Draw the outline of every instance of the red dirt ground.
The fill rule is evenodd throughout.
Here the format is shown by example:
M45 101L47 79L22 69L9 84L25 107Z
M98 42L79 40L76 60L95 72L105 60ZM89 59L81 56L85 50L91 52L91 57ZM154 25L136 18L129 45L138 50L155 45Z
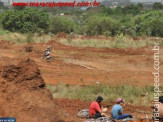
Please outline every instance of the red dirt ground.
M59 107L63 109L71 115L75 120L75 121L80 122L84 121L85 120L87 119L85 118L81 118L77 117L77 112L84 109L87 109L91 103L91 101L83 101L77 100L61 99L55 99L54 101ZM145 107L141 106L134 106L126 104L126 106L124 108L123 112L125 113L129 113L133 115L135 119L136 117L136 115L138 119L139 118L140 119L136 122L140 121L140 122L144 120L145 120L145 112L144 114L143 111L147 111L152 113L152 109L150 108ZM111 116L110 114L112 106L116 103L113 102L111 103L102 103L102 106L108 106L109 104L109 110L107 114L110 116ZM137 113L137 115L136 114L135 110L137 110L141 111ZM152 115L150 114L147 115L150 117L152 117ZM145 122L147 121L143 121Z
M47 43L37 43L22 45L17 45L10 42L0 41L0 70L5 66L11 66L3 69L6 69L1 73L2 77L12 81L12 83L8 82L6 83L5 88L12 88L9 92L15 98L13 93L18 92L20 97L22 91L26 94L30 94L29 90L23 89L19 92L19 87L25 86L26 86L30 89L36 89L42 87L43 83L41 79L39 83L38 81L32 80L36 75L40 75L36 70L33 71L37 74L34 74L28 71L28 68L35 69L35 66L37 65L40 72L42 78L46 84L50 84L55 85L61 82L72 85L91 85L96 83L97 81L101 83L106 83L110 85L130 84L137 86L153 85L153 78L152 72L154 71L153 66L153 57L154 51L152 51L152 46L147 47L138 49L110 49L106 48L100 49L85 47L86 48L73 47L61 44L57 40L52 40ZM59 108L64 108L66 112L72 114L70 115L64 115L71 119L71 115L77 120L80 121L80 119L76 117L76 112L82 109L87 108L90 103L90 101L83 102L78 100L60 100L58 99L54 102L58 104ZM36 65L31 67L30 66L24 69L20 68L18 61L23 58L28 57L36 62ZM49 63L44 60L40 60L42 55L47 46L51 45L52 49L51 54L53 60ZM162 71L163 67L163 50L161 47L160 52L160 79L163 79ZM2 103L9 101L10 105L12 106L11 101L14 98L8 98L8 93L4 101L0 99ZM24 50L26 46L33 46L33 51L28 53ZM19 110L28 109L30 108L22 108L18 106L18 102L13 102ZM131 106L129 107L133 109L138 108L143 109L150 109L145 107L137 106L135 107ZM29 74L30 83L24 82L28 79L24 79L24 76ZM34 100L32 105L36 105L34 101L39 99L39 97L33 98L31 95L29 99ZM2 116L6 115L7 112L0 111L0 115ZM66 35L58 35L58 38L66 37ZM40 96L42 92L38 92L33 94ZM19 79L15 79L18 74L22 77ZM0 103L0 108L5 109L2 105ZM12 109L14 114L16 117L16 112ZM27 71L25 74L20 73L25 71ZM132 114L132 109L128 111ZM163 86L162 81L159 85ZM18 83L18 87L14 85ZM14 65L16 67L16 73ZM14 71L14 75L10 75L13 73ZM32 107L29 109L32 111ZM91 38L89 37L83 37L86 38ZM48 115L53 115L54 113ZM2 81L1 77L0 81ZM51 98L47 98L48 100ZM138 38L134 39L137 40ZM23 64L20 65L23 66ZM144 117L144 115L141 116Z
M67 113L59 109L58 105L54 103L52 95L49 90L48 91L45 87L45 83L35 62L27 58L22 60L15 65L13 64L6 66L2 67L0 73L0 108L1 112L0 113L0 117L15 117L17 122L63 122L63 121L68 118L71 122L71 116Z
M11 44L5 42L1 42L0 55L0 60L1 64L0 65L9 64L9 62L13 62L15 58L22 57L29 57L34 60L37 64L41 72L42 76L46 83L55 85L61 82L65 82L66 84L81 85L90 85L96 83L97 81L102 83L104 82L112 85L116 85L124 83L136 85L143 86L148 84L153 86L153 77L152 72L154 71L153 64L153 51L151 46L143 48L137 49L106 49L87 48L89 47L84 48L80 48L64 45L54 40L53 40L45 44L44 43L36 44L29 44L33 46L33 51L29 53L24 52L27 45L19 46ZM52 45L52 53L51 53L53 60L49 63L40 59L41 56L48 45ZM161 55L163 52L162 47L160 50L160 69L163 68L163 55ZM160 70L160 79L163 79L162 70ZM82 83L81 81L82 78Z

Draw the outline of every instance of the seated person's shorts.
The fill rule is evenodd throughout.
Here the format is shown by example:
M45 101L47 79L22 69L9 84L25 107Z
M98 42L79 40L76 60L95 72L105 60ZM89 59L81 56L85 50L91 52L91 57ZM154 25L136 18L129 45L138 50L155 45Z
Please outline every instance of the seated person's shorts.
M96 119L102 117L101 113L97 112L95 115L95 117Z
M121 114L123 115L119 115L117 119L119 120L122 119L129 118L133 118L132 115L128 114Z
M90 117L91 118L95 118L96 119L102 117L101 113L97 112L96 113L95 115Z

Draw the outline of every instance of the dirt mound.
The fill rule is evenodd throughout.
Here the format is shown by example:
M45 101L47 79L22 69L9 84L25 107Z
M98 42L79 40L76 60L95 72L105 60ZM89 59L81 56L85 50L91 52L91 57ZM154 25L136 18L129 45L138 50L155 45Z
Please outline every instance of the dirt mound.
M45 84L43 78L42 78L39 70L36 63L33 61L29 59L23 59L18 65L18 66L13 65L5 66L4 67L2 71L1 72L2 77L8 81L13 82L15 84L17 84L27 87L34 89L41 88L41 87L45 87Z
M1 112L0 113L0 117L15 117L17 120L17 122L53 122L64 121L60 119L67 116L67 115L60 111L58 107L54 102L51 94L49 90L45 89L45 84L43 79L37 66L34 61L33 61L29 59L23 59L17 66L13 65L8 66L4 66L1 71L0 84L0 108Z

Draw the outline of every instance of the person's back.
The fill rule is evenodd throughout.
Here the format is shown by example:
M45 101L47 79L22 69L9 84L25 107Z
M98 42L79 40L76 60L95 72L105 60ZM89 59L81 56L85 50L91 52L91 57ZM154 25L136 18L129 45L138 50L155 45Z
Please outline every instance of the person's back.
M97 101L92 102L89 108L89 116L92 118L96 118L96 119L100 117L107 117L109 116L105 113L103 113L103 111L101 109L101 103L103 99L101 96L98 96L96 100ZM107 112L107 110L104 111Z
M91 116L93 116L97 113L95 112L99 112L101 110L100 106L97 101L93 101L95 102L92 102L89 108L89 115Z
M129 113L123 114L122 113L122 106L125 106L124 101L122 98L118 98L117 100L117 104L114 105L111 112L112 118L118 120L128 118L133 118L132 115L128 114Z
M115 104L112 109L111 112L112 118L117 119L118 119L119 113L122 113L122 106L118 104Z

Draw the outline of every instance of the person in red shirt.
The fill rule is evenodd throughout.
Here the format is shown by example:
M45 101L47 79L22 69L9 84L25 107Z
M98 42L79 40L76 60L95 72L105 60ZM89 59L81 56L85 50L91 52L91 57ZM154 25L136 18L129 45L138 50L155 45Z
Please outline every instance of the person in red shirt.
M102 112L101 105L101 103L103 99L101 96L98 96L96 100L97 101L92 102L90 106L89 107L89 116L92 118L107 117L108 117L108 115Z

